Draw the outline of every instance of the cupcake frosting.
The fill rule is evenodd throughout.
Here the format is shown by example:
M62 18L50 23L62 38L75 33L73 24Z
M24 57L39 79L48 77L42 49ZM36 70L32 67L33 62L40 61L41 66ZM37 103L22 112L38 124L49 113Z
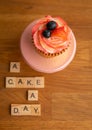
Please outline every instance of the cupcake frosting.
M63 51L62 50L67 48L69 44L69 36L71 31L70 29L64 20L59 17L56 17L54 18L50 16L45 16L45 17L37 21L35 25L33 26L32 31L32 35L34 42L35 47L41 51L45 53L52 53L50 54L61 52L59 51ZM46 30L46 24L51 21L55 21L57 25L56 28L52 31L51 32L51 36L48 38L44 37L43 35L43 31Z

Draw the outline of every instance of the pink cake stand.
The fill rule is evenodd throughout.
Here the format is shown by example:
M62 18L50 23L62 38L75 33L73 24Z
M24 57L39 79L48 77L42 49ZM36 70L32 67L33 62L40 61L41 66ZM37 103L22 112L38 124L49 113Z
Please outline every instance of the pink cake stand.
M71 45L69 47L64 53L59 55L60 56L56 56L51 58L47 58L43 56L42 56L37 52L32 43L31 31L32 27L37 21L34 21L34 22L27 26L27 27L24 31L21 37L20 47L21 51L22 54L27 63L31 67L37 71L47 73L52 73L62 70L69 65L69 63L73 60L76 50L76 42L73 32L71 31L70 37L71 41Z

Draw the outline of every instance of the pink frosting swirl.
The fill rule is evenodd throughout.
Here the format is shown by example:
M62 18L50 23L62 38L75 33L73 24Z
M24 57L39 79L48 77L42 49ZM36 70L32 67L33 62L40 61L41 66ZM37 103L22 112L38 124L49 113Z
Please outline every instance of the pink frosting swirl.
M69 35L71 30L70 29L64 20L59 17L52 18L51 16L47 16L37 21L35 25L33 26L32 30L32 34L34 42L35 47L41 51L45 53L52 53L50 54L61 52L62 50L67 48L69 44ZM51 37L47 38L45 38L42 34L42 33L46 28L46 24L50 21L55 21L57 24L56 30L55 28L51 33Z

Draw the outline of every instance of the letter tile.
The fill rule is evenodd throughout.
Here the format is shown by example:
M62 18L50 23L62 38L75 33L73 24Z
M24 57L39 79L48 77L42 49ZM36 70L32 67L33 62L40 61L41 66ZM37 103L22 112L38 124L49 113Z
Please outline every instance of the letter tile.
M19 73L20 71L20 62L10 62L10 72Z
M38 101L38 90L28 90L28 100L31 101Z
M31 115L34 116L40 116L41 114L41 105L39 104L34 104L30 107L32 107L32 111Z
M21 107L21 115L31 115L31 110L32 112L31 108L32 110L31 105L27 104L22 104Z
M24 77L16 77L16 88L26 88L25 84L26 80Z
M15 88L16 86L15 87L16 83L16 77L6 77L6 88Z
M32 77L26 77L26 84L24 84L28 87L26 88L34 88L35 79Z
M44 88L44 77L35 77L35 88Z
M21 106L18 104L11 104L11 115L16 115L17 116L21 115Z

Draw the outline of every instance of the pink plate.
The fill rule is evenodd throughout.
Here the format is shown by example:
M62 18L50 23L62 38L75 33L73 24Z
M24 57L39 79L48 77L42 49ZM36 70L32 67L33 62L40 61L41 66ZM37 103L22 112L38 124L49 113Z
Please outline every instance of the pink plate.
M32 27L36 22L35 20L33 23L32 23L28 26L27 27L24 31L21 37L21 41L20 46L22 54L24 58L29 65L31 67L36 70L40 72L49 73L53 73L59 71L63 69L72 61L76 51L76 41L73 33L72 31L70 36L71 40L71 43L69 47L64 53L57 56L51 58L47 58L43 56L42 56L37 52L32 43L31 31Z

